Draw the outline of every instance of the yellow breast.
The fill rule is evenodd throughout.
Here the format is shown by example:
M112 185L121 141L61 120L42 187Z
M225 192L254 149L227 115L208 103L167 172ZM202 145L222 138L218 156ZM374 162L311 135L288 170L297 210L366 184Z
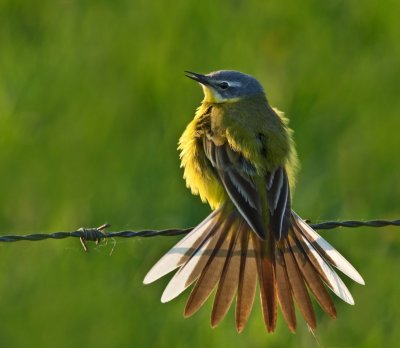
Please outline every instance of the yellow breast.
M221 184L215 174L203 150L202 139L203 134L200 125L202 119L208 108L206 104L202 104L197 111L194 119L189 124L180 138L178 149L180 151L181 165L184 169L184 177L187 187L190 188L192 193L199 196L203 202L208 202L212 209L218 208L227 198L226 194Z

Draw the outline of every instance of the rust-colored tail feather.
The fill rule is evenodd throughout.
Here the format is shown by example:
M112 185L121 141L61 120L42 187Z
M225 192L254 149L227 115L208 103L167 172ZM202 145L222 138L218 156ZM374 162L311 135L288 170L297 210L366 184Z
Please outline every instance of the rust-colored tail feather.
M208 258L207 262L202 270L200 270L200 275L190 295L185 308L184 315L186 317L193 315L202 305L207 299L217 284L221 277L221 275L225 262L227 252L230 242L228 234L230 226L225 221L220 228L221 232L218 240L214 248L205 250L203 258L204 257Z
M239 237L239 233L240 229L238 225L234 225L231 238L227 256L216 293L211 318L211 323L212 327L217 326L225 316L231 304L238 287L239 277L240 263L241 241Z
M296 262L287 240L284 240L284 246L283 253L287 272L295 300L304 318L307 323L312 329L316 329L316 320L314 311L312 305L311 300L306 287L302 275Z
M277 311L275 271L274 245L270 243L267 244L256 236L252 235L255 246L259 282L261 306L265 325L268 332L273 332L276 326ZM272 236L270 236L271 240Z
M247 322L253 306L255 296L257 279L257 271L255 250L252 238L250 238L250 234L247 230L247 226L243 223L241 231L241 254L239 278L236 306L236 328L239 333L243 330Z
M278 248L275 257L276 262L275 265L276 272L277 292L278 298L283 315L291 332L295 333L296 329L296 315L294 305L291 286L289 280L284 259L282 248Z
M318 272L310 262L305 251L300 244L293 236L291 231L288 237L290 247L292 252L295 257L298 266L308 287L314 295L317 301L323 310L330 316L334 319L336 318L336 310L332 300L325 287L322 281Z

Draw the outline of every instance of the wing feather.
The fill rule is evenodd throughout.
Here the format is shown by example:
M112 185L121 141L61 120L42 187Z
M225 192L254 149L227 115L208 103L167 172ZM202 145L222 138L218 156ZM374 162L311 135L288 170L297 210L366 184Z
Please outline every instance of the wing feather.
M270 178L269 183L269 204L270 202L269 208L271 213L272 213L276 210L280 196L281 196L281 191L284 185L284 174L282 168L279 168L273 171L274 174L269 177L272 178L272 183Z
M276 240L279 240L287 236L289 230L291 213L290 191L287 176L285 171L283 168L279 168L274 172L278 173L271 176L275 179L273 179L271 187L269 191L267 191L267 195L269 202L270 218L270 222L271 230Z
M262 239L266 239L266 226L260 195L260 189L256 184L253 176L257 174L254 169L248 170L254 167L238 153L232 150L227 144L216 146L211 139L205 137L203 140L206 154L222 183L229 197L240 213L255 233ZM264 179L265 191L269 209L269 222L270 228L276 240L279 240L287 235L290 223L290 191L286 172L283 167L279 167L266 175Z
M240 213L254 231L263 239L266 234L259 202L258 194L255 186L251 186L248 180L241 180L239 177L247 175L238 168L235 164L231 163L226 150L226 145L219 146L215 146L216 168L222 183L228 195Z

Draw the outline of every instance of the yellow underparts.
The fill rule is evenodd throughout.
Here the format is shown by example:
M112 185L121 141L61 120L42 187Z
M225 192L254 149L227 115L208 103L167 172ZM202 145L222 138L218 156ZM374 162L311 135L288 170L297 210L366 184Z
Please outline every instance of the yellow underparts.
M198 109L195 117L189 124L180 138L178 148L180 151L181 165L184 169L184 177L187 186L194 195L199 195L203 202L208 202L212 209L216 209L225 201L227 197L221 184L214 174L204 152L202 145L199 141L201 135L198 133L197 126L200 116L206 111L206 107L203 103Z

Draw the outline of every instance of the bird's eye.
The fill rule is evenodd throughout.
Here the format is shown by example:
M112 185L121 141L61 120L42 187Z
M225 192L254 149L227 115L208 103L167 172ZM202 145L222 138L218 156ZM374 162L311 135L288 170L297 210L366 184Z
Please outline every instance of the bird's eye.
M225 81L222 82L217 85L223 90L225 90L229 87L229 83Z

